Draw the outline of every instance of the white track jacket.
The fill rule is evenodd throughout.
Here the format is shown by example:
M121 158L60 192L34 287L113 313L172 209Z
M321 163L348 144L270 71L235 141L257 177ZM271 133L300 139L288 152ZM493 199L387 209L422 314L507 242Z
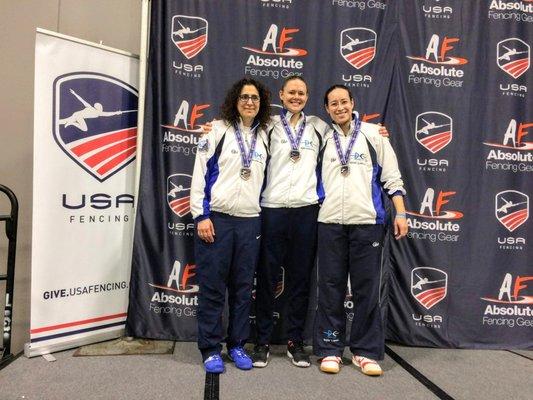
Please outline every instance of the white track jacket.
M323 194L317 180L317 159L324 142L324 136L330 128L324 121L315 116L306 116L306 126L299 147L301 159L296 162L290 161L291 144L284 129L280 116L278 115L271 118L271 123L268 128L270 159L267 170L266 185L261 197L261 206L272 208L293 208L306 206L319 203L323 198ZM290 127L292 135L295 138L299 128L304 121L301 116L295 128ZM293 114L284 110L288 122Z
M212 131L199 140L195 162L191 188L191 213L196 222L208 218L211 211L219 212L240 217L254 217L259 215L260 211L259 199L264 179L264 174L267 161L267 140L266 133L261 129L257 130L258 134L256 147L251 162L251 175L248 180L244 180L239 176L242 167L241 155L233 126L225 121L214 121ZM239 128L244 139L244 145L248 153L251 142L252 134L240 124Z
M325 195L325 199L320 209L318 221L324 223L347 224L384 224L386 216L381 194L383 189L389 196L397 194L405 194L396 156L388 139L383 137L378 132L380 126L362 122L360 132L355 142L349 157L349 163L350 173L346 176L341 175L340 170L341 166L336 148L332 129L327 134L325 140L325 146L322 158L322 182ZM338 132L342 151L346 151L351 134L346 137L338 126L334 124L334 129ZM354 123L353 120L349 131L353 131Z

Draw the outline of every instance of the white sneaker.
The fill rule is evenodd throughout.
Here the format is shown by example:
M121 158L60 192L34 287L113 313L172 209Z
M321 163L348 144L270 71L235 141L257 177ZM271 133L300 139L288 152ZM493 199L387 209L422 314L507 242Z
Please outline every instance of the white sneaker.
M320 367L320 370L324 372L331 373L338 373L340 370L341 358L336 356L327 356L322 359Z
M383 372L377 361L361 356L354 355L352 358L352 361L354 365L360 368L363 374L371 376L380 376Z

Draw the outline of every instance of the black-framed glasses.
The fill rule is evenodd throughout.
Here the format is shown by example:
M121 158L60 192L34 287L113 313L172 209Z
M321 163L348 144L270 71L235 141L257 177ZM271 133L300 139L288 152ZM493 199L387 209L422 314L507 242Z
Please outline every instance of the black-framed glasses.
M241 94L238 98L242 103L247 103L250 99L253 103L257 103L260 101L260 97L254 94L254 95L245 94Z

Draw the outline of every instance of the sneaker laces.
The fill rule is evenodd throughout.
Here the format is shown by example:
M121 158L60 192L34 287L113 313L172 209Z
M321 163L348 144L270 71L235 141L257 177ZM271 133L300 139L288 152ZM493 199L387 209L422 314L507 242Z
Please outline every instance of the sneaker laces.
M217 360L215 361L221 360L221 359L220 355L216 354L210 356L203 362L205 363L210 361L214 361Z
M236 347L232 349L232 352L235 352L237 356L241 358L245 358L250 359L249 355L246 353L242 347Z
M291 352L305 352L304 349L303 342L295 342L289 341L288 344L291 349Z

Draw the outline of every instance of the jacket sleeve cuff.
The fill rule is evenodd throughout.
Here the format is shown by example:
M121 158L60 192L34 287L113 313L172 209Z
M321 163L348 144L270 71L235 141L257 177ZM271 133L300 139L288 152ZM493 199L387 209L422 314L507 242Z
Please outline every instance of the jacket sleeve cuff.
M210 214L204 214L206 215L201 215L195 218L194 217L194 222L197 223L201 221L209 218L210 216Z
M389 191L388 196L391 198L395 196L405 196L406 193L405 190L401 189L397 189L399 190Z

